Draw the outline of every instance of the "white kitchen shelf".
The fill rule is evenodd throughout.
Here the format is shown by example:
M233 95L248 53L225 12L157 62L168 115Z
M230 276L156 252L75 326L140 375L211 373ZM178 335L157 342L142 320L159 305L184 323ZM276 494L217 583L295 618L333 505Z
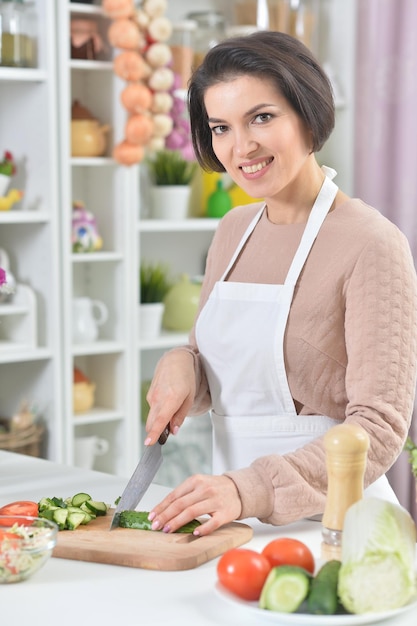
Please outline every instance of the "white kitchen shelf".
M80 253L73 253L72 258L72 263L90 263L113 262L117 262L122 260L124 256L120 253L114 252L98 251L100 252Z
M112 158L106 157L70 157L70 164L75 167L106 167L111 166L116 167L117 163Z
M94 16L93 15L99 16L103 15L103 11L101 6L91 4L87 5L83 3L69 2L67 8L70 14L81 14ZM62 0L58 0L61 2Z
M18 68L0 67L0 81L5 83L10 82L32 82L37 83L42 82L46 82L48 75L46 71L42 69L34 68Z
M123 343L112 341L97 340L97 341L89 343L81 344L77 344L73 345L72 350L73 356L90 355L96 355L111 354L120 353L124 351L125 347Z
M92 61L84 60L71 60L69 65L72 70L89 71L98 71L102 70L111 72L113 69L113 64L111 61L107 61L91 60Z
M16 349L16 344L12 342L0 341L0 364L19 363L50 360L53 356L52 350L45 348L40 348Z
M50 221L50 214L44 211L38 211L12 210L4 212L0 212L0 224L28 224L45 223Z
M178 220L141 219L138 223L138 230L141 232L192 232L199 231L214 232L218 225L219 221L218 219L204 218L188 218L190 219Z
M84 413L73 413L73 422L74 426L82 426L88 424L99 424L103 422L122 422L125 418L125 416L119 412L110 410L103 407L96 407Z
M10 261L10 269L17 283L16 292L11 301L0 307L0 415L11 416L25 398L39 406L40 414L48 433L42 453L52 460L62 461L64 439L61 419L63 406L61 364L61 344L60 323L61 317L60 278L58 175L59 148L58 143L56 65L55 12L56 0L34 0L33 4L37 14L37 68L0 67L0 151L11 150L17 164L17 172L10 185L23 191L24 195L17 208L0 213L0 248L6 250Z

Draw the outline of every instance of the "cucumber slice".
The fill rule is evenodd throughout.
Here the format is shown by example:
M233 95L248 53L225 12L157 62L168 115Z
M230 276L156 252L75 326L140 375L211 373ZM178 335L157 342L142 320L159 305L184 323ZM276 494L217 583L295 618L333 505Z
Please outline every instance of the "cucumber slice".
M83 502L80 506L79 509L92 516L95 518L96 516L91 509L87 505L88 500L87 502Z
M85 525L89 523L93 520L96 519L96 516L83 511L84 515L84 520L81 525Z
M106 503L92 500L86 500L85 503L86 507L93 513L97 516L103 516L107 514L107 507Z
M57 508L53 513L53 519L57 524L60 530L64 530L66 528L66 524L68 516L68 509L61 508Z
M56 511L58 507L53 507L55 508L44 509L40 511L39 512L39 517L41 517L47 519L51 521L54 521L54 515L55 509Z
M68 514L68 519L67 517L66 525L69 530L74 530L79 526L85 521L86 515L84 512L80 511L81 512L72 512Z
M80 507L83 503L88 501L91 500L91 496L88 494L81 492L76 494L72 497L71 504L73 506Z
M297 610L308 595L312 577L307 571L300 567L296 566L282 565L272 569L267 578L264 585L259 602L260 608L286 613L291 613Z
M41 499L38 504L38 510L41 511L49 509L52 505L52 500L49 498L44 497L44 498Z
M52 505L62 508L66 508L67 506L67 504L62 498L55 497L51 498Z

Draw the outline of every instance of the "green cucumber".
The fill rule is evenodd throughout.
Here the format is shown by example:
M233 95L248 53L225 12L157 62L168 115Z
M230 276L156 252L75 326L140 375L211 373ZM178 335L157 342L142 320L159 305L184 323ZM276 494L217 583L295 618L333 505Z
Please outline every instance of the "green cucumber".
M86 514L80 510L79 512L70 512L68 513L68 517L66 523L68 530L75 530L79 526L84 523L86 518Z
M41 499L38 504L38 509L39 511L51 509L50 508L55 505L53 505L52 499L44 497L44 498Z
M91 496L85 493L81 492L81 493L76 494L72 497L71 502L72 506L80 507L83 503L92 499Z
M341 566L341 562L337 560L330 560L324 564L313 579L310 592L307 601L307 609L309 613L319 615L332 615L338 612L339 606L339 600L337 591L339 571Z
M68 510L64 508L56 508L53 513L53 520L58 526L59 530L63 530L67 527L66 526L68 515Z
M306 570L298 566L286 565L280 565L272 568L263 586L259 602L259 608L286 613L294 613L308 596L310 589L312 575Z
M103 502L96 501L92 500L87 500L84 504L90 510L90 514L91 512L97 516L103 516L107 514L107 509L108 511L107 505Z
M133 511L127 510L120 513L119 522L119 526L125 528L144 530L152 530L152 522L148 520L149 512L139 511ZM179 528L176 532L179 533L191 533L202 523L195 519Z
M53 505L54 505L61 508L65 508L67 507L67 503L61 498L55 497L54 495L54 497L50 499Z

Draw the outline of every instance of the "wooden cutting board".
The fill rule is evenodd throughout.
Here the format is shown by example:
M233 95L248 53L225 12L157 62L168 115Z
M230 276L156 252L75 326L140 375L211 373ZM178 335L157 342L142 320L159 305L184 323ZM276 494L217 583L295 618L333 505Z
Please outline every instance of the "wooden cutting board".
M75 531L59 531L57 544L53 552L54 557L98 563L117 565L154 570L168 571L193 569L222 554L229 549L246 543L252 538L253 532L251 527L243 523L235 522L225 525L210 535L202 537L195 537L190 534L168 534L161 532L119 528L109 531L113 512L109 511L106 516L98 517L87 525L78 527Z

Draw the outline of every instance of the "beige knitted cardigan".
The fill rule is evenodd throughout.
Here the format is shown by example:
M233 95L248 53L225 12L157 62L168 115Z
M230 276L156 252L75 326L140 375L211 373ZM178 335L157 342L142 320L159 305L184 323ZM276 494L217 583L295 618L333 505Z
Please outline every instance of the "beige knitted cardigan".
M307 260L296 288L286 330L284 351L289 385L298 413L326 415L338 420L358 423L369 433L371 441L364 485L370 484L389 469L401 451L410 425L415 393L417 354L417 287L416 274L408 243L404 235L376 210L359 200L350 199L328 214ZM242 501L241 519L253 516L277 526L323 512L327 480L322 440L318 439L292 453L281 456L274 454L260 458L245 469L227 472L238 488ZM227 279L240 282L283 283L304 228L302 224L278 225L270 223L265 212ZM261 205L252 204L231 210L220 223L209 251L200 305L204 306L214 284L222 275L247 226ZM198 388L192 414L200 414L210 409L210 395L192 329L188 350L193 350Z

